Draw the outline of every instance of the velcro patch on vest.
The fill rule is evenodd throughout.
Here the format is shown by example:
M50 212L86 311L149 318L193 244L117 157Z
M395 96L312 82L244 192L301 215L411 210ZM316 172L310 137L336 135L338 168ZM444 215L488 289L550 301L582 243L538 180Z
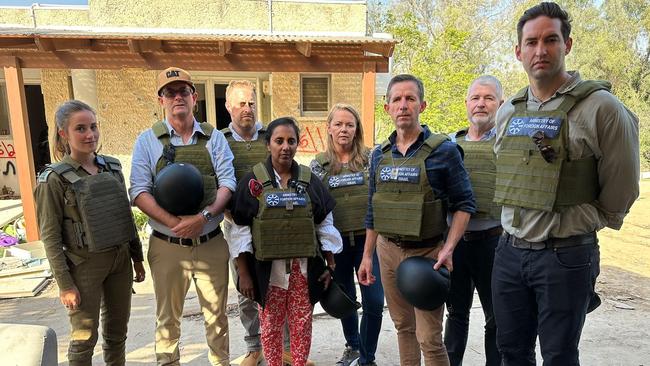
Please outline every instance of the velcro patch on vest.
M271 193L265 194L265 197L264 197L267 207L278 207L301 206L306 206L307 203L305 195L292 192L282 192L278 193Z
M397 182L419 184L420 178L420 167L398 167L384 166L380 171L380 182Z
M543 132L546 138L554 139L558 136L563 119L558 117L512 117L508 125L506 135L509 136L526 136L530 137L538 131Z
M349 186L360 185L364 184L364 176L363 172L359 172L355 173L351 173L332 176L329 178L328 183L330 188L336 188Z

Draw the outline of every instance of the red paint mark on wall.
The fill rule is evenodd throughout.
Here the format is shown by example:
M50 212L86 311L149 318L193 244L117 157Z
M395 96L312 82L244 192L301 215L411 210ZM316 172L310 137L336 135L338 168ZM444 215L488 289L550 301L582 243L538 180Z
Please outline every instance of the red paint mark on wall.
M16 158L15 154L15 150L13 144L11 143L5 143L4 141L0 141L0 158Z
M317 153L325 150L326 144L321 131L322 127L318 126L313 126L309 127L305 127L304 132L301 134L300 139L298 146L298 152L305 153Z

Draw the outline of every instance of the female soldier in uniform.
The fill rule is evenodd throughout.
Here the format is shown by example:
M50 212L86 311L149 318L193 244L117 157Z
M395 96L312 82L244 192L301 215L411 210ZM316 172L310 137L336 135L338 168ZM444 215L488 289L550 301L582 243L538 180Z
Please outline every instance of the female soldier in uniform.
M367 174L369 151L363 144L363 132L359 114L352 106L345 104L336 104L330 111L327 121L328 131L328 145L326 151L317 155L311 166L314 173L321 178L337 203L333 214L335 227L339 230L343 239L343 251L335 255L336 267L334 274L336 281L341 284L350 298L356 300L355 269L358 269L363 255L365 239L365 226L364 219L368 203L368 187ZM360 329L357 312L341 320L346 346L341 359L337 362L336 366L348 366L358 359L358 365L375 365L375 353L381 328L384 295L382 283L378 280L369 286L360 285L363 311ZM376 252L373 257L375 276L380 279L378 260Z
M270 156L265 163L259 163L240 181L231 201L231 212L235 223L232 234L233 240L229 243L232 256L237 259L239 276L238 291L260 303L261 338L264 354L269 366L280 366L282 362L282 329L286 317L289 323L291 351L294 366L305 366L311 344L311 329L313 305L319 300L321 292L329 285L330 277L329 271L334 267L334 253L340 252L342 245L340 235L333 225L332 210L336 204L320 181L307 167L300 165L293 160L296 153L299 139L299 129L294 119L286 117L277 119L270 123L265 137ZM322 257L327 261L328 270Z
M99 134L95 113L91 107L80 101L72 100L61 104L56 113L55 157L58 162L47 167L39 176L35 194L38 207L37 213L40 233L50 265L60 290L60 301L67 308L71 326L68 360L71 365L91 365L94 347L97 341L100 309L102 316L104 362L108 365L125 365L125 345L131 302L132 281L141 282L145 277L142 248L135 227L125 188L121 165L117 159L97 154Z

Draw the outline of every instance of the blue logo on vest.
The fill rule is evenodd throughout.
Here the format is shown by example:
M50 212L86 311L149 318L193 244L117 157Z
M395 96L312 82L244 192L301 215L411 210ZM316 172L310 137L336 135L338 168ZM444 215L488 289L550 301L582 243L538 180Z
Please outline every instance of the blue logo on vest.
M538 131L542 131L546 138L554 139L558 136L563 119L556 117L513 117L508 125L506 135L509 136L525 136L529 137Z
M364 176L362 172L355 173L351 173L338 175L330 177L328 181L330 188L347 187L345 186L362 185L364 182Z
M293 192L282 192L277 194L273 193L267 194L265 197L265 201L268 207L283 207L287 206L287 202L292 203L289 205L298 206L306 206L306 198L304 194L300 194Z
M380 182L394 182L407 183L418 184L420 180L420 167L416 166L406 167L394 167L386 166L381 169L380 174Z

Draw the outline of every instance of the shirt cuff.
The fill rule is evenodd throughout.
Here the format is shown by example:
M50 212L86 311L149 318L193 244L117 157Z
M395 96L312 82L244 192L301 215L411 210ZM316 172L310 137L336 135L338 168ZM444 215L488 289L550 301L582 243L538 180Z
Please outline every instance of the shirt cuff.
M333 217L331 211L321 223L317 225L316 230L317 236L321 244L321 249L324 251L328 251L336 254L341 252L343 248L342 238L338 230L334 227L333 222Z
M252 238L250 227L246 225L240 225L228 220L224 220L224 236L228 244L230 254L233 259L238 257L242 253L246 252L253 253Z

